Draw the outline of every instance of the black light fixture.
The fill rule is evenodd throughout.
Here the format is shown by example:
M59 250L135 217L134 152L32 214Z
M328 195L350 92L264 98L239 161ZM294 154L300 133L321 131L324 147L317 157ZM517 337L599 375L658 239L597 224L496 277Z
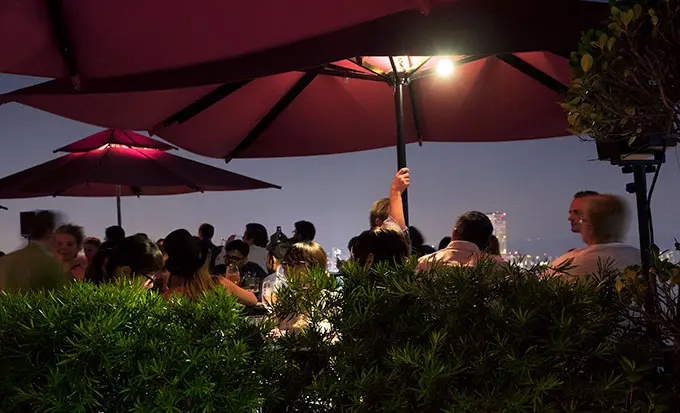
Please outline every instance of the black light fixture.
M648 271L650 267L652 250L655 246L650 204L661 166L666 161L666 149L677 146L677 140L672 138L666 138L661 135L654 135L643 138L644 143L632 144L627 140L617 140L606 142L596 142L598 158L603 161L608 161L612 164L621 167L624 174L633 174L633 182L626 184L626 192L636 195L636 202L641 255L641 262L643 271ZM647 187L647 173L655 173L648 193Z

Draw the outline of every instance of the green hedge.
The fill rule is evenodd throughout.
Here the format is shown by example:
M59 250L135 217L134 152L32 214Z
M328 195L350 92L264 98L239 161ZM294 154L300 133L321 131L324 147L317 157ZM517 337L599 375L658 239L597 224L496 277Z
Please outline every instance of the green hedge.
M654 412L679 410L677 377L666 364L673 348L661 348L630 318L631 308L615 289L614 274L604 274L601 280L570 284L554 278L541 278L539 269L525 270L514 266L500 271L486 262L475 268L438 268L430 273L417 275L412 262L402 267L380 266L371 270L349 265L342 270L342 284L321 270L290 277L274 308L277 320L304 314L309 326L275 339L267 335L271 326L251 324L236 301L219 289L194 303L179 298L168 301L134 283L97 286L78 282L59 291L0 295L0 412L109 412L198 411L251 412L263 405L268 411L471 412Z
M402 269L384 266L371 271L351 266L344 268L344 286L340 286L320 271L290 281L275 309L282 318L300 312L311 315L309 329L280 342L293 353L297 349L311 349L305 364L299 364L296 385L289 384L287 397L296 410L329 410L387 412L602 412L663 411L680 407L673 377L657 368L663 365L659 351L628 322L628 310L613 287L613 274L605 274L600 284L594 280L573 284L554 278L540 278L541 268L526 270L516 267L499 270L486 262L475 268L439 268L426 275L416 275L413 262ZM322 322L327 319L335 327L330 331L324 328Z
M209 294L197 304L181 299L169 302L133 283L98 286L84 283L75 284L54 293L0 294L0 411L65 412L172 412L203 411L252 412L267 398L271 397L275 388L269 381L275 373L269 368L281 365L274 352L267 351L262 329L249 323L234 299L219 291Z

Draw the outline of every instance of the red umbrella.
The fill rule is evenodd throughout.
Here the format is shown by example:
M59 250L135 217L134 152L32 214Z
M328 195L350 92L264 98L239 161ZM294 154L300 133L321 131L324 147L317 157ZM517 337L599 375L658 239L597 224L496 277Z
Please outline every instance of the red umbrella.
M263 76L318 65L352 56L457 54L471 55L548 50L564 54L571 51L580 32L594 25L607 15L607 4L576 0L388 0L319 2L314 0L239 2L219 0L199 0L184 5L153 0L92 1L76 0L0 0L0 72L53 77L70 77L83 80L83 89L91 92L140 91L206 85Z
M395 86L389 58L367 58L360 63L382 72L376 75L353 61L345 61L304 72L293 72L237 83L158 91L102 94L68 93L68 81L52 81L7 94L3 98L86 123L124 129L148 130L189 151L214 158L250 158L318 155L358 151L395 145ZM405 88L405 141L475 142L542 138L566 135L567 126L562 110L557 104L560 98L556 90L568 83L571 73L567 59L546 52L485 57L453 58L455 70L449 77L423 76L434 72L439 60L447 61L444 57L433 58L417 71L409 75L412 79ZM423 62L423 58L412 58L410 65L415 66Z
M149 72L232 58L321 35L406 10L428 10L431 4L442 0L346 0L331 2L312 0L268 0L255 2L216 0L196 0L189 2L157 0L0 0L0 72L49 77L82 76L87 79Z
M52 81L8 94L4 98L76 120L109 127L147 130L189 151L216 158L304 156L358 151L395 145L396 124L399 168L406 165L404 144L418 141L473 142L544 138L567 135L567 123L562 110L557 103L560 99L559 93L569 81L571 72L567 59L548 52L535 52L487 56L416 58L368 58L347 60L301 72L294 72L228 84L158 91L102 94L71 93L67 81ZM446 77L431 75L448 62L453 73Z
M119 225L121 220L120 196L169 195L195 192L244 190L280 187L167 153L174 147L133 132L117 130L106 130L59 149L54 152L69 152L69 154L9 176L0 180L0 199L28 198L52 196L97 197L117 197L118 217Z
M170 78L189 73L181 70L127 78L91 82L79 93L74 93L69 82L55 81L6 95L4 101L14 101L85 122L111 127L148 130L188 150L208 156L226 158L316 155L364 150L393 145L396 128L399 167L406 166L405 143L419 141L495 141L552 137L566 134L566 122L557 102L572 73L566 59L550 52L519 52L525 50L552 50L563 54L578 38L577 28L591 21L582 12L589 7L598 20L606 6L573 0L554 1L548 8L542 0L519 0L510 6L497 0L459 0L446 9L460 12L432 20L421 20L419 26L428 36L397 36L400 41L383 43L387 50L402 51L430 50L437 45L491 54L427 58L355 58L304 70L250 80L185 88L142 92L133 90L153 89ZM454 77L445 80L431 76L437 60L451 60L458 69ZM194 67L193 78L200 72L203 82L214 79L217 66L212 65L207 71ZM325 40L311 39L316 51L323 45L332 46ZM492 12L501 10L509 12L499 21ZM564 22L573 18L579 21L565 29ZM388 32L409 31L406 25ZM360 27L375 27L376 21ZM129 93L107 93L125 89ZM484 36L495 40L483 42ZM543 23L537 31L536 21ZM192 139L197 132L201 139ZM371 36L363 39L370 44ZM454 33L459 36L440 36Z

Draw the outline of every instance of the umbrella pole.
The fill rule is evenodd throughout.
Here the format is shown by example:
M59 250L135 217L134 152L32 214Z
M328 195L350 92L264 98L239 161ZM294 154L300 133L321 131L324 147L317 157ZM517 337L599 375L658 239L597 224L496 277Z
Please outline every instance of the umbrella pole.
M121 187L120 185L116 185L116 196L117 216L117 225L122 228L122 224L121 203Z
M402 81L397 81L395 85L395 91L394 95L395 103L396 127L397 141L397 156L398 170L407 167L405 139L404 134L404 85ZM409 224L408 197L407 190L402 195L404 217L407 227Z

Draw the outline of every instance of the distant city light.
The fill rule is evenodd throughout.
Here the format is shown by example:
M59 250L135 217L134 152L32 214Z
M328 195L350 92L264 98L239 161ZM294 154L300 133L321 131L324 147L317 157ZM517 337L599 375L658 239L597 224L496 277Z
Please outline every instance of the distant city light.
M494 228L494 234L498 239L500 251L502 256L505 256L509 254L508 246L507 229L507 225L506 220L507 214L496 211L486 214L492 223Z
M436 71L438 75L443 76L448 76L452 74L454 70L454 65L452 61L449 59L443 58L438 61L438 62L436 66Z

